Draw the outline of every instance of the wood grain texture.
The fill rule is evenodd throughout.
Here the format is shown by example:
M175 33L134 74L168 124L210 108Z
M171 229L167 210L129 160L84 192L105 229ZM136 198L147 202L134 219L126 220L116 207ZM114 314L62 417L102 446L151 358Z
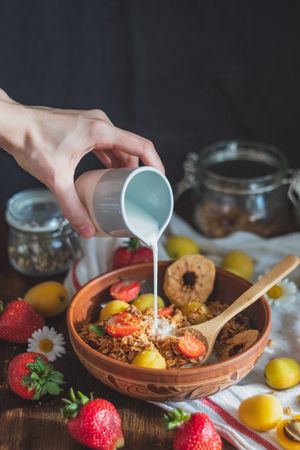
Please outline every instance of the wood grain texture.
M8 389L6 379L6 371L9 360L16 354L24 350L26 346L17 346L0 342L0 450L83 450L84 447L78 444L69 437L60 414L61 401L57 398L45 398L37 403L23 400ZM127 397L116 392L105 386L91 376L78 361L68 341L67 348L67 354L56 363L56 367L65 374L66 383L63 394L67 395L69 387L79 388L86 392L93 392L95 396L100 396L114 403L122 418L125 440L124 450L172 450L171 434L163 429L161 418L163 413L159 408L143 401ZM28 288L41 281L41 279L26 277L15 272L8 264L6 253L6 241L7 231L4 221L3 212L0 212L0 299L9 300L17 296L22 296ZM47 320L47 325L53 325L58 331L62 332L67 340L67 332L64 314L55 319ZM224 450L234 450L233 446L224 441ZM58 282L63 278L57 277Z

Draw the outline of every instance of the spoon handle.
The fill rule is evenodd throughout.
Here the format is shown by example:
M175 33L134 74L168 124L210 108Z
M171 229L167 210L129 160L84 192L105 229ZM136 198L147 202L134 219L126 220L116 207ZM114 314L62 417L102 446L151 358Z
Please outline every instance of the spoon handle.
M274 285L281 280L297 267L300 261L298 257L293 255L289 255L284 258L277 264L268 272L257 282L247 290L225 310L222 314L217 317L220 319L220 326L229 321L233 317L248 307L252 304L268 291Z

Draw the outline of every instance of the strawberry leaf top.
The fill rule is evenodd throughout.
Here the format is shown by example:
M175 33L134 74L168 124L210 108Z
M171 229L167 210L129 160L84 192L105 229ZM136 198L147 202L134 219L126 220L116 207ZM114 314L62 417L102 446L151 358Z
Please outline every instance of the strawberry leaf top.
M191 416L191 414L185 414L184 410L181 408L177 408L172 411L171 410L168 414L164 415L164 422L168 430L170 430L174 429L178 427L183 423L189 420Z
M41 397L46 394L54 395L58 395L62 390L59 386L64 383L64 377L62 373L58 371L56 371L51 363L46 363L37 355L33 363L28 363L27 366L29 370L29 375L23 377L22 384L28 388L28 390L33 390L36 392L32 398L33 400L37 400Z
M138 249L141 245L140 241L136 238L130 238L130 240L128 244L128 250L132 252Z
M62 414L65 419L75 418L77 415L81 407L82 406L86 404L91 400L93 399L92 394L90 394L90 398L86 396L81 392L77 390L77 397L73 390L71 387L70 392L70 396L71 400L67 399L62 399L63 403L65 403L65 405L63 409L62 410Z
M106 334L105 329L102 325L98 324L94 324L96 325L90 325L89 327L89 331L93 332L98 335L100 336L104 336Z

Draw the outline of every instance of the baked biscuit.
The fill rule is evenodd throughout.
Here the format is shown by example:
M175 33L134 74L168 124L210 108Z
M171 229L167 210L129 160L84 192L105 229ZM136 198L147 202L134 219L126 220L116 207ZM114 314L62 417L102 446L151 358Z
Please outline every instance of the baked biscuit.
M220 361L234 356L247 350L250 346L256 342L259 336L259 331L254 329L248 329L250 330L243 331L228 339L224 342L223 347L220 352Z
M212 261L201 255L186 255L176 261L167 268L165 275L163 288L166 295L173 304L180 306L186 305L187 303L194 302L205 303L213 289L216 271L215 265Z

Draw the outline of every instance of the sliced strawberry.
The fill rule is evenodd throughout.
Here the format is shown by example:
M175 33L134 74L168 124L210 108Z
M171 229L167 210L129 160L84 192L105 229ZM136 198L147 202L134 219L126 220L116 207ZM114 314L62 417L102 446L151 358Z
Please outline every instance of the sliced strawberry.
M172 306L166 306L168 307L163 307L158 309L158 316L161 317L169 317L173 316L174 312L174 307Z
M178 338L178 342L177 345L180 352L185 356L189 358L196 358L201 356L205 354L206 352L206 347L204 343L195 337L190 335L185 335Z
M121 312L110 317L106 324L105 329L108 334L113 337L121 337L130 335L137 331L139 327L140 321L136 316L130 313L126 312Z
M110 294L114 299L121 300L127 302L129 302L135 299L139 294L141 290L141 286L140 282L136 281L128 280L120 280L113 284L110 289Z

